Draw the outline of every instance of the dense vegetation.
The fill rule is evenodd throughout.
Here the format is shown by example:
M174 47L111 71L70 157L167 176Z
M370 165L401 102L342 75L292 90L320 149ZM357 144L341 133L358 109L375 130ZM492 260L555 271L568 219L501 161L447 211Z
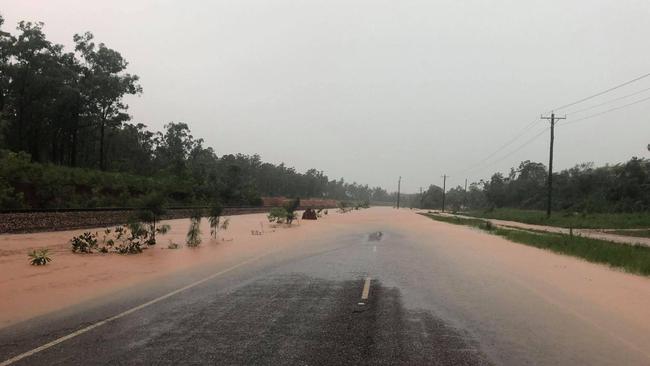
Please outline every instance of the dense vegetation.
M16 34L0 31L0 208L131 206L149 192L163 192L169 201L179 204L211 203L217 201L227 204L260 204L260 196L293 196L340 199L389 201L390 197L385 190L328 178L322 171L311 169L304 173L297 172L294 168L262 162L258 155L225 155L218 157L211 147L206 147L202 139L193 137L187 123L169 122L161 132L149 131L144 124L132 122L123 97L143 93L138 76L127 73L128 63L120 53L95 40L91 33L73 35L74 51L66 51L63 46L49 41L44 32L42 23L19 22ZM4 21L0 16L0 30Z
M641 158L632 158L626 163L596 167L590 162L554 173L553 182L553 210L587 215L597 213L642 212L650 211L650 160ZM507 176L496 172L490 179L471 184L465 193L464 187L458 186L447 191L446 198L446 205L448 209L457 211L463 209L502 212L501 218L495 213L495 218L511 219L514 211L498 210L500 208L513 208L530 211L526 212L518 211L517 215L536 218L544 215L537 211L546 208L547 178L548 172L545 165L525 160L516 168L512 168ZM411 195L410 202L413 207L440 208L442 203L442 188L433 185L422 195ZM603 220L610 219L603 216Z

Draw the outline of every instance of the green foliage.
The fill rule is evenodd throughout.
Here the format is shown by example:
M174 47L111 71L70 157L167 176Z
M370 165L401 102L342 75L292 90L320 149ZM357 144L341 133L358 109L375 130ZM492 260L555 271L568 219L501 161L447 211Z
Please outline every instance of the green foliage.
M226 218L222 223L220 227L222 231L223 229L224 231L228 229L230 224L230 218Z
M164 191L164 187L156 179L119 173L109 173L85 169L64 167L47 164L32 163L28 154L0 150L0 196L5 208L37 207L42 208L74 208L81 207L85 208L119 206L133 206L132 202L139 200L148 191Z
M149 242L149 230L145 226L138 222L134 222L128 224L121 234L119 245L114 249L120 254L135 254L142 253L143 249Z
M195 212L190 220L190 225L186 237L186 243L188 247L198 247L202 241L201 236L200 225L202 216L199 213Z
M15 209L24 208L24 197L22 192L16 192L15 190L4 178L0 177L0 207L5 208L11 209Z
M106 228L102 233L101 244L101 246L99 246L99 251L102 253L107 253L114 247L115 243L115 241L112 236L112 232L110 228ZM116 229L116 234L117 232L117 227Z
M285 221L288 214L285 208L281 207L272 207L267 217L270 223L282 223Z
M610 229L614 228L621 229L646 228L650 227L650 212L626 213L594 213L556 212L549 218L546 217L546 212L539 210L526 210L503 208L488 210L481 210L471 211L463 214L470 216L511 221L516 221L530 224L554 226L569 228Z
M89 31L81 35L75 34L73 38L75 43L75 50L82 58L77 62L81 73L78 79L80 87L80 97L84 104L84 108L81 117L88 121L98 132L99 147L98 164L101 170L106 170L106 141L108 134L108 129L117 127L131 118L126 112L128 106L121 100L125 95L142 93L142 89L138 83L138 76L129 74L125 72L128 63L122 57L120 53L107 47L102 43L97 44L93 42L94 36Z
M71 238L72 251L75 253L91 253L95 250L104 253L115 252L121 254L135 254L140 253L150 244L150 232L147 226L139 222L132 222L125 226L118 226L113 229L107 228L102 232L101 241L98 238L98 233L85 232L81 235ZM163 225L157 228L159 233L167 232L169 229L169 225Z
M285 212L285 215L284 220L287 224L291 225L294 219L295 220L296 219L296 215L295 211L300 207L300 199L299 197L288 201L284 203L283 208Z
M650 160L633 157L629 161L618 164L595 167L593 163L585 163L554 173L553 178L553 210L564 214L576 213L589 216L594 213L650 212ZM535 212L546 208L548 171L543 164L529 161L522 161L517 168L512 168L508 174L495 173L489 179L470 184L467 190L460 186L449 189L446 194L447 207L453 211L468 210L472 211L513 208ZM432 208L440 208L442 200L442 188L433 185L421 195L404 195L410 201L411 207Z
M31 266L32 265L41 266L41 265L45 265L51 261L52 261L51 257L49 255L49 250L47 249L42 249L38 250L34 250L28 254Z
M166 211L165 207L166 203L166 200L164 196L156 193L157 194L150 194L144 197L140 205L140 209L136 212L135 219L144 223L149 233L149 238L147 242L148 245L156 245L156 235L159 233L163 235L167 233L170 229L169 225L163 225L163 227L157 227L157 223L162 215L164 215Z
M96 248L97 250L98 244L97 235L93 233L89 232L85 232L78 236L73 237L71 240L72 251L75 253L92 253Z
M213 239L216 239L220 225L221 216L223 212L223 207L218 203L214 203L211 207L209 211L208 220L210 227L210 234Z

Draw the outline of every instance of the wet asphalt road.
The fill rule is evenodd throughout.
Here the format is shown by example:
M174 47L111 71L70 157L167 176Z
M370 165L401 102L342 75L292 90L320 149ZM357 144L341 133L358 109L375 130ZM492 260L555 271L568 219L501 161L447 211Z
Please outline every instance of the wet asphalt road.
M314 243L297 253L273 253L151 305L18 361L16 365L114 365L127 364L160 365L199 364L239 365L311 365L354 364L385 365L405 364L418 365L481 365L489 362L468 334L447 324L430 311L406 308L399 288L385 285L380 255L396 256L399 239L398 234L361 232L340 237L332 242ZM110 317L211 274L220 269L203 268L123 291L117 294L72 308L58 314L41 317L0 331L0 359L5 360ZM368 299L360 303L366 277L371 277Z
M17 361L15 365L175 365L196 364L233 365L467 365L506 364L510 365L645 364L643 356L626 349L569 314L543 301L509 273L504 273L487 260L470 252L455 252L452 236L446 235L423 237L390 225L378 224L343 230L333 240L309 241L285 250L273 250L243 264L235 262L218 267L204 266L131 288L52 314L34 319L0 330L0 362L92 325L212 275L203 282ZM362 302L361 296L367 278L371 278L368 299Z

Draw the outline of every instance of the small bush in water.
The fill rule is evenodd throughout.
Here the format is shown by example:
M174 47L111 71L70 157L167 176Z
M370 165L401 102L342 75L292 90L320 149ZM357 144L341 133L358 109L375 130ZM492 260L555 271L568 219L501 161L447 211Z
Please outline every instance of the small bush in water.
M202 217L201 213L197 211L193 213L190 219L190 226L186 238L186 243L188 247L198 247L201 243L201 236L200 225Z
M71 239L72 251L76 253L92 253L93 250L97 248L97 235L90 232L86 232L82 234Z
M45 265L52 260L50 256L49 255L49 250L47 249L41 249L39 250L34 250L28 254L28 255L30 259L30 264L38 266Z
M286 218L288 214L285 208L279 207L276 207L272 208L267 216L269 222L274 223L279 223L277 224L283 223Z
M485 221L484 228L484 230L490 231L494 229L496 229L495 228L491 221Z
M117 252L121 254L134 254L141 253L143 249L142 248L150 242L148 241L150 232L140 223L135 222L137 223L131 223L127 225L127 229L121 241L121 245L116 247Z

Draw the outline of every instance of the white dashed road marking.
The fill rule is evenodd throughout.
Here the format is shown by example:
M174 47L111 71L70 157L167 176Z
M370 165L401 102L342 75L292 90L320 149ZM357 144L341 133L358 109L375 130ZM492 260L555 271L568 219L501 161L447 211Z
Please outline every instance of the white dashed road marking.
M361 301L357 304L360 305L365 305L365 303L369 297L370 285L371 279L370 277L366 277L364 284L364 285L361 296Z

